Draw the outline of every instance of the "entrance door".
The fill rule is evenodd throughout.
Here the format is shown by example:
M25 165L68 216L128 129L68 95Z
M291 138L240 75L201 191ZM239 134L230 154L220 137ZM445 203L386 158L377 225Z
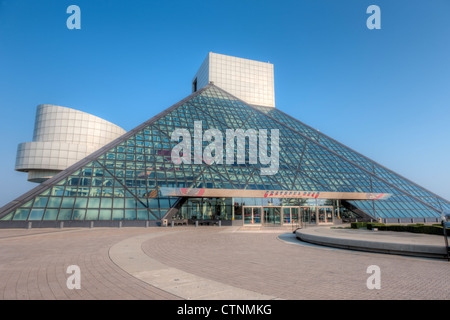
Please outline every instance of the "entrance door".
M320 223L322 224L327 223L333 223L333 207L318 207L319 224Z
M244 207L244 224L260 224L261 222L261 207Z
M316 208L314 207L300 207L300 212L302 224L315 224L317 223L316 214Z
M253 222L252 207L244 207L244 224L252 224Z
M192 217L192 219L202 219L201 213L200 210L200 204L198 200L192 200L191 206L188 207L188 216Z
M253 207L253 220L254 224L261 224L261 207Z
M283 207L283 224L290 224L292 220L291 219L291 208L289 207Z
M298 216L299 208L297 207L282 207L283 213L283 224L294 224L298 223Z
M281 207L265 207L263 208L264 212L264 224L275 224L280 225L281 223Z
M299 208L297 207L292 207L291 210L291 223L297 224L299 221Z

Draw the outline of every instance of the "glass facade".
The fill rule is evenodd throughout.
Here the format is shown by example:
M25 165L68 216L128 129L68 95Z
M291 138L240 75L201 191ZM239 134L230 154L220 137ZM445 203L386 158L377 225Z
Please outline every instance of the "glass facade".
M450 203L337 142L274 108L249 106L214 85L209 85L144 123L98 151L27 193L17 200L0 209L0 220L25 221L56 221L75 220L79 221L108 220L160 220L179 201L179 197L163 197L160 187L264 190L293 190L372 193L391 193L391 197L386 200L348 200L349 204L375 218L410 217L439 217L442 209L450 209ZM175 164L171 158L171 151L180 142L170 140L175 129L187 129L194 136L194 121L202 121L203 130L216 129L225 133L227 129L279 129L279 171L274 175L261 175L260 170L263 166L258 156L257 164L249 163L248 142L245 151L246 162L242 164L196 164L194 160L190 163ZM178 213L181 217L210 219L242 220L243 206L266 206L265 201L272 201L273 206L307 207L307 199L209 198L190 198L182 204ZM272 212L270 217L275 221L288 219L287 212ZM252 211L253 220L261 219L263 212ZM326 209L316 217L324 220L329 214ZM290 210L289 219L301 214ZM236 143L233 153L236 160L239 149ZM211 143L203 141L203 149ZM196 156L192 149L192 159Z
M182 205L180 209L173 217L173 219L181 219L202 220L233 220L232 198L190 198Z
M234 219L239 220L243 219L243 225L272 225L301 224L334 223L336 219L349 218L362 218L347 208L343 207L339 200L321 199L294 199L286 198L282 199L278 198L234 198Z

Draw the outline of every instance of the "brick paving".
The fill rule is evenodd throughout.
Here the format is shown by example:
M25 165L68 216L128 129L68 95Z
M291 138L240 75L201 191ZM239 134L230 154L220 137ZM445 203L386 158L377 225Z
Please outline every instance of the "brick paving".
M145 253L163 263L196 275L237 287L284 299L450 299L450 263L445 260L437 260L334 249L304 244L291 244L280 240L277 232L230 232L225 229L221 232L206 229L201 232L187 232L174 234L169 241L164 237L145 242L142 247ZM369 276L366 269L371 265L378 265L381 270L381 290L368 289L366 283Z
M22 300L85 299L124 299L128 300L147 299L178 299L180 298L153 287L134 278L117 266L109 259L108 252L111 245L125 238L149 231L144 228L137 228L109 229L96 228L90 229L61 230L56 229L6 230L0 230L0 299L13 300L18 299ZM69 276L66 272L69 265L79 265L81 273L81 290L68 289L66 283Z
M286 299L450 299L450 262L437 260L334 249L299 243L281 241L278 236L287 230L253 231L239 231L235 228L225 227L180 227L175 228L124 228L0 230L0 299L168 299L172 300L183 298L164 291L133 277L123 270L110 259L109 250L113 245L132 237L155 232L164 232L162 236L152 238L142 243L142 250L149 256L168 266L208 279L239 288ZM65 272L69 265L78 265L81 270L81 290L69 290L65 284L69 275ZM370 276L366 271L369 265L378 265L381 269L381 290L368 290L365 281Z

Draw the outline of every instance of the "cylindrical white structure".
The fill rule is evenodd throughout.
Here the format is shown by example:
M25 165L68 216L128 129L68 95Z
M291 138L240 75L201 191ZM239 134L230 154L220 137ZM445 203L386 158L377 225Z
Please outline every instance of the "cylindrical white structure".
M42 182L87 156L113 140L124 134L125 130L112 123L95 116L70 108L44 104L37 107L36 117L33 137L33 141L19 144L17 152L15 170L24 172L28 172L28 181L41 183Z

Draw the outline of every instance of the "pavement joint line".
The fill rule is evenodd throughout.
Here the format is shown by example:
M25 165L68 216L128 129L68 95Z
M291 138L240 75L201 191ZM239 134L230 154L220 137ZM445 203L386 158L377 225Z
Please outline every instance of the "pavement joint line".
M111 246L109 250L109 257L113 263L132 276L144 282L176 296L188 300L216 299L249 300L268 300L279 299L276 297L262 294L252 291L236 287L198 276L166 265L150 257L143 251L142 246L144 242L156 237L168 236L172 233L160 232L162 233L153 233L131 237L123 240ZM176 232L186 232L189 230L175 231Z
M46 232L38 232L30 234L26 234L9 236L0 237L0 241L5 240L10 240L23 238L27 238L35 236L41 236L52 235L60 233L64 233L77 232L84 231L84 228L75 228L77 229L73 229L59 230L59 229Z

